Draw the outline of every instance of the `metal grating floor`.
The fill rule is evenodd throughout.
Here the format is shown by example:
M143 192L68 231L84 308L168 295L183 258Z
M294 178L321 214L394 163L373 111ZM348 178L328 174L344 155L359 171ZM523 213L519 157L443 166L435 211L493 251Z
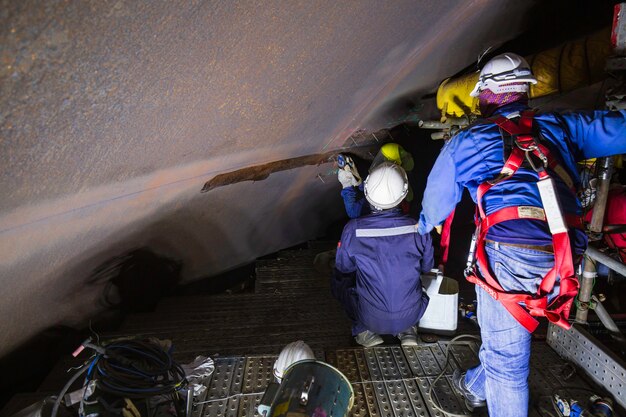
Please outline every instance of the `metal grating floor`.
M444 365L445 355L448 343L444 341L412 347L389 346L370 348L349 348L326 351L326 361L341 370L352 383L355 393L355 404L349 416L358 417L444 416L436 410L427 392ZM210 417L225 416L258 416L256 408L265 388L272 378L272 365L276 355L266 355L229 358L217 358L216 369L206 401L195 405L194 416ZM538 342L533 346L532 367L530 379L532 402L530 416L544 416L543 409L552 411L549 399L553 390L583 401L588 394L580 389L591 388L578 376L565 380L562 376L567 367L546 344ZM464 343L452 347L449 363L443 378L438 381L433 392L434 400L444 409L453 413L466 414L462 398L453 391L450 379L453 370L460 367L464 369L477 363L477 345L473 343ZM486 410L478 410L474 415L487 416ZM551 365L546 366L547 361L553 361Z
M355 345L350 334L350 322L329 292L329 277L314 270L312 266L315 254L329 246L325 244L306 249L281 252L278 259L258 261L255 293L209 296L173 297L162 300L155 312L130 316L119 331L100 336L106 338L133 335L171 339L175 347L175 359L184 364L199 355L211 356L217 365L206 398L198 399L192 417L233 416L256 416L256 407L272 375L272 365L281 348L290 341L303 340L312 347L317 357L339 368L352 382L356 397L350 416L364 417L443 416L435 410L427 391L444 366L448 342L424 343L412 348L403 348L397 345L363 349ZM531 364L530 386L532 399L531 416L546 415L541 409L551 410L549 399L554 389L562 390L573 398L584 400L586 393L577 389L590 387L578 376L565 380L566 366L553 350L543 342L534 342ZM452 346L449 364L443 378L438 381L434 391L435 400L447 411L464 414L463 400L451 388L450 376L456 367L465 369L477 363L478 346L472 342ZM6 416L30 404L36 396L59 391L68 378L67 369L78 361L69 357L60 361L41 386L38 393L18 395L0 414Z

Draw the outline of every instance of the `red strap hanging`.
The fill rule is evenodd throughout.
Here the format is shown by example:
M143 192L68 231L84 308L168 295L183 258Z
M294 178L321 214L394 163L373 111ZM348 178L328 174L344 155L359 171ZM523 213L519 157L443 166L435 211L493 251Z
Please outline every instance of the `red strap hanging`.
M514 137L516 145L507 159L499 176L494 181L481 184L477 191L477 209L479 216L476 246L476 259L481 271L482 278L475 270L466 278L471 282L481 287L495 299L501 302L510 314L531 333L539 326L535 317L545 317L550 321L564 328L569 328L571 324L567 321L573 300L578 291L578 282L575 276L569 236L567 230L552 234L555 260L554 266L544 277L535 295L512 293L507 293L489 271L485 246L485 238L490 227L501 222L516 219L532 219L546 221L546 214L542 208L536 207L515 206L502 209L487 216L482 206L482 198L493 186L508 179L514 175L531 153L542 160L544 164L554 172L565 173L547 147L538 143L532 134L533 112L527 111L522 113L518 125L502 116L492 120L501 128ZM548 298L554 287L558 276L560 279L560 294L548 305ZM546 169L536 169L530 160L540 179L550 179ZM575 222L568 222L571 226L580 224L580 218ZM572 179L563 178L569 186Z
M443 252L442 257L442 264L445 266L447 263L449 251L450 244L451 230L452 223L454 219L455 211L454 209L446 219L443 225L441 236L441 241L440 246Z

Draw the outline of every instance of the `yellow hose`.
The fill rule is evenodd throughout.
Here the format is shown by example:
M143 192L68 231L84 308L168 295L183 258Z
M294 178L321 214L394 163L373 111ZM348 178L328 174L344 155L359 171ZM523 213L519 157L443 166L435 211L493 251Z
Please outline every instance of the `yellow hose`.
M530 98L536 98L558 93L562 93L595 83L604 79L606 75L604 69L606 61L612 51L610 41L610 28L606 28L586 37L525 57L538 81L536 85L531 85ZM477 98L468 96L477 82L479 73L475 72L454 79L448 78L441 83L437 91L437 105L443 117L459 117L471 114L479 114Z

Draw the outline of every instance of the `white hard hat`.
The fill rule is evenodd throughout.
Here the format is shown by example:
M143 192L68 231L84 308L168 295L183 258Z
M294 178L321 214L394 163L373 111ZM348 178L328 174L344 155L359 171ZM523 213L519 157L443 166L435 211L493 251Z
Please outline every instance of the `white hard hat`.
M384 162L374 168L364 182L364 191L367 201L376 209L381 210L393 208L399 204L405 198L408 193L408 181L406 173L404 169L394 163L388 162Z
M273 372L276 379L280 384L285 371L293 364L299 361L306 360L315 359L313 352L307 344L300 340L300 341L293 342L287 345L283 348L273 366Z
M480 73L478 82L470 94L473 97L477 97L481 91L488 89L497 94L509 92L527 92L529 87L527 83L537 84L537 80L533 75L529 66L524 58L514 53L504 53L493 58L485 64Z

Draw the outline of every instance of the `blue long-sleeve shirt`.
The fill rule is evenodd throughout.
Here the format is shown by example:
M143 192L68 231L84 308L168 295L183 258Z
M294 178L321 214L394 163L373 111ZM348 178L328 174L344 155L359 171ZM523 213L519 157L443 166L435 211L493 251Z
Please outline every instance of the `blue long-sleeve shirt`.
M432 242L429 234L421 235L416 233L415 220L407 215L403 215L398 208L370 214L348 222L343 231L340 245L337 249L335 271L335 277L356 275L356 319L365 328L377 333L388 334L396 334L415 324L421 317L428 303L427 297L422 293L421 274L429 271L434 263Z
M357 187L353 186L347 187L342 189L341 193L348 218L354 219L368 214L371 212L369 204L366 199L364 193L364 184L362 183Z
M492 122L485 120L471 126L457 134L443 148L429 176L423 200L418 227L419 233L425 233L442 223L460 200L463 188L467 188L475 202L477 189L480 184L497 176L504 165L503 142L498 126ZM548 113L535 115L534 122L543 138L547 141L576 185L580 182L575 163L585 159L626 153L626 111L611 112L607 111L589 111L564 114ZM506 207L523 205L543 207L536 184L537 176L532 170L520 168L514 176L492 187L483 198L483 207L487 215ZM530 220L515 220L501 223L491 228L488 237L501 242L516 243L551 244L551 236L545 222ZM579 201L557 175L551 175L555 181L563 211L572 214L581 214L582 210ZM507 115L527 109L523 104L514 103L497 109L495 115ZM577 233L574 237L575 247L586 246L585 234Z

